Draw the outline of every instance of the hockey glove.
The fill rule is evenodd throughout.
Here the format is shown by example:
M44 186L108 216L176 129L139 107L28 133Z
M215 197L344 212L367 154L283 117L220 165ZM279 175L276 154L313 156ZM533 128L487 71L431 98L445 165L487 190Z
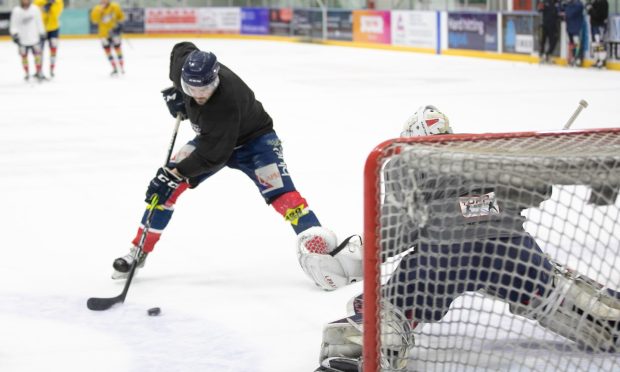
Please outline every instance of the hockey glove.
M170 87L162 90L162 94L169 111L171 115L175 118L177 117L177 113L181 115L181 120L187 119L187 115L183 94L174 87Z
M168 167L163 167L158 169L156 176L150 181L146 194L145 202L150 203L154 195L157 195L158 199L158 205L165 204L172 194L179 186L182 181L183 183L183 178L176 176Z
M19 36L18 34L15 34L11 35L13 42L19 46L20 44L19 40Z

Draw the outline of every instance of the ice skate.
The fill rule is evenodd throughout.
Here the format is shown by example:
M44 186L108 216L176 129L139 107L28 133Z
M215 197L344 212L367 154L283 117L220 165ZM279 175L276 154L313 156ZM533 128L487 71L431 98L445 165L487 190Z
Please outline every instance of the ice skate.
M124 279L128 276L131 266L135 259L135 257L138 252L138 247L132 246L129 253L127 255L118 258L114 260L113 265L114 270L112 275L112 279ZM145 261L148 253L140 252L137 267L138 269L144 267Z
M34 75L35 79L39 82L43 82L44 81L48 79L43 75L44 74L40 71Z
M118 69L115 68L110 74L111 77L115 77L119 75Z

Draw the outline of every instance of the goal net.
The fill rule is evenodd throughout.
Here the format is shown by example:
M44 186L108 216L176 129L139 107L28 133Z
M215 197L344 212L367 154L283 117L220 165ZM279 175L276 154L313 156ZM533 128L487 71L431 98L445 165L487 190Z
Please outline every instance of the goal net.
M576 131L508 133L471 135L441 135L390 140L379 145L368 156L365 169L364 338L363 364L365 372L401 370L416 371L605 371L620 370L620 341L616 340L620 333L620 302L616 290L620 290L620 128ZM403 337L390 321L406 318L411 338Z

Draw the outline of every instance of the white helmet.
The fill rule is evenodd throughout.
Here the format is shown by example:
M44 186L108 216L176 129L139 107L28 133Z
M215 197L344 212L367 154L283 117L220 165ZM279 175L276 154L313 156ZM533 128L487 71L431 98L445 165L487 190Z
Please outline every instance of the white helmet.
M448 117L442 113L434 106L429 105L419 107L417 112L406 121L401 132L401 137L410 137L425 136L439 134L452 134L453 132L450 126Z

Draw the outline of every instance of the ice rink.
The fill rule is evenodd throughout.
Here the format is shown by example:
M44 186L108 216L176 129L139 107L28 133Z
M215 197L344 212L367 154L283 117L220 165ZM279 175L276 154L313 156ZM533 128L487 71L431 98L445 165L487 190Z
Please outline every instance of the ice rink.
M196 372L200 371L305 372L316 368L323 324L344 315L346 300L361 291L360 283L328 294L316 289L297 264L294 232L271 207L267 207L251 182L241 173L226 169L180 199L174 217L158 246L134 281L125 304L99 314L86 309L86 298L116 296L124 284L110 280L112 260L127 252L144 208L143 198L147 184L164 161L174 122L161 98L160 90L169 86L168 67L170 48L181 39L132 39L124 43L127 74L114 78L109 76L111 69L97 40L60 40L55 80L42 83L25 83L15 44L0 41L0 191L3 199L0 220L0 372L65 371L78 372ZM447 114L456 132L482 133L561 129L583 98L590 104L574 124L574 128L620 127L620 72L455 57L280 42L212 39L196 39L199 48L209 50L247 82L274 120L294 182L324 225L343 237L362 232L362 177L365 158L375 145L400 133L402 123L421 104L433 104ZM185 121L177 138L177 148L194 135ZM160 317L147 317L146 309L156 306L163 308Z

